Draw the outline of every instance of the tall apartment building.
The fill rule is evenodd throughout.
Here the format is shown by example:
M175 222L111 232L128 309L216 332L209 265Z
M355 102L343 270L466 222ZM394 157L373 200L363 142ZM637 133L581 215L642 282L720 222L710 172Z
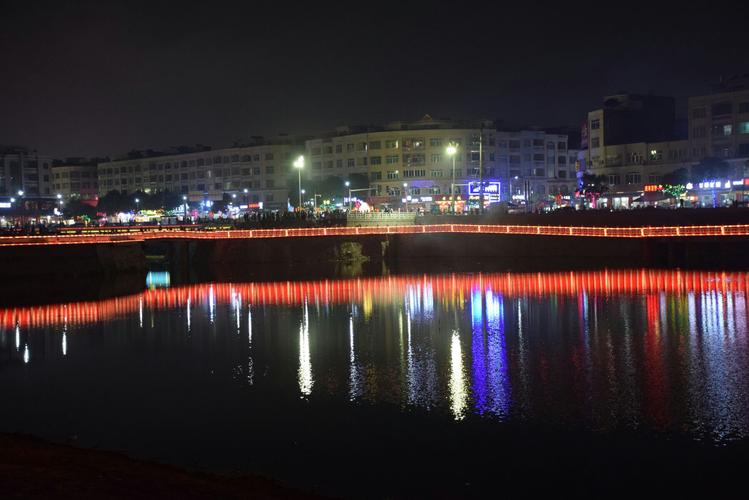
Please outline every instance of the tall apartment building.
M16 196L19 191L24 191L24 196L35 197L45 197L51 195L51 169L52 161L50 157L39 155L35 152L21 147L6 147L0 146L0 195L7 196Z
M71 159L61 163L54 163L51 170L53 195L60 195L65 199L94 200L98 198L98 189L97 164L81 159Z
M516 131L497 130L491 122L472 123L433 119L428 115L416 122L395 122L382 127L342 127L320 137L306 141L306 156L311 167L306 174L312 180L334 175L342 181L352 174L366 174L375 196L398 200L405 194L413 196L430 196L450 194L452 180L452 158L445 153L449 144L458 145L455 160L455 193L464 197L469 195L469 185L475 186L481 176L484 181L500 186L502 200L526 191L534 201L558 194L566 195L574 192L576 151L569 151L566 135L552 134L534 130Z
M303 148L288 141L272 141L253 145L211 150L207 148L173 154L144 155L138 158L130 158L100 163L98 169L99 195L115 190L125 193L140 191L149 193L167 190L187 195L191 201L220 200L226 194L235 194L242 200L251 203L263 202L266 209L284 209L287 205L288 196L287 181L290 175L291 164L295 155L302 153Z
M689 139L691 152L694 157L720 157L736 168L736 175L741 176L747 174L747 158L749 158L749 74L724 80L713 94L691 97L688 101L689 125Z

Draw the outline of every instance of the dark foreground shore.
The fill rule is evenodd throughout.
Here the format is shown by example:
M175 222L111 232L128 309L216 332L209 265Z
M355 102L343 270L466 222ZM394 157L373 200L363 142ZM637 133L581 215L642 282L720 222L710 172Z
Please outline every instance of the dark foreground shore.
M116 453L83 449L67 445L55 444L27 436L0 434L0 498L118 499L122 498L239 499L251 498L286 499L320 498L314 495L285 487L269 479L257 476L223 476L189 471L176 467L132 459Z

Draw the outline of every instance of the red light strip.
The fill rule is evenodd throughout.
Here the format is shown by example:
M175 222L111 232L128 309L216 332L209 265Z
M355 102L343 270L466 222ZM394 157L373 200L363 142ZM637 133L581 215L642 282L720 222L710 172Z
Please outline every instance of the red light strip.
M11 329L17 324L22 328L85 324L113 320L139 310L140 306L151 309L181 308L186 306L189 297L194 306L205 304L212 292L216 302L222 304L231 303L235 294L240 294L244 303L255 305L302 305L304 301L335 304L368 301L374 304L385 304L399 301L415 287L430 287L435 301L442 299L451 300L467 295L474 289L488 290L506 297L560 295L576 298L581 291L597 295L645 295L660 292L676 294L713 292L728 293L746 293L749 288L749 273L702 272L639 270L605 271L519 274L501 273L474 275L407 276L300 282L243 283L237 284L203 284L145 291L140 294L94 302L82 302L19 308L0 309L0 328Z
M423 225L368 227L292 228L286 229L222 230L191 230L162 228L129 233L60 235L48 236L16 236L0 238L0 246L20 246L136 242L153 239L238 239L294 237L347 236L362 235L464 233L589 237L628 238L732 236L749 236L749 225L673 226L651 227L597 227L561 226L492 225L444 224L442 225Z

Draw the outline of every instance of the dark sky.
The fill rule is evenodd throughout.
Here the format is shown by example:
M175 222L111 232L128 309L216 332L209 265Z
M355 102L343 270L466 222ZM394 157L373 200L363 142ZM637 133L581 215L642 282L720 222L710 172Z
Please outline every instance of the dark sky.
M703 2L700 8L683 1L676 10L658 7L658 2L581 4L520 2L521 6L508 6L498 2L413 3L235 2L46 2L0 0L0 144L20 144L57 156L118 155L129 150L198 143L222 146L256 135L312 132L340 125L415 119L426 113L441 117L501 119L512 125L577 125L588 110L598 107L604 95L618 90L684 96L706 92L721 75L749 72L749 10L743 3Z

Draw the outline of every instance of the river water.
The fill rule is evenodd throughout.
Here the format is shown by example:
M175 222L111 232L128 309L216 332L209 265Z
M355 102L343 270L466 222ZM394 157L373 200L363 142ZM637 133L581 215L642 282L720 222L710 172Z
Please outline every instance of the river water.
M481 495L511 488L603 493L610 484L661 480L701 486L724 478L745 454L749 428L749 341L747 337L749 273L621 270L549 273L448 274L289 282L222 283L170 286L167 273L152 273L144 293L99 301L0 309L0 432L18 432L205 470L260 473L308 490L343 496Z

